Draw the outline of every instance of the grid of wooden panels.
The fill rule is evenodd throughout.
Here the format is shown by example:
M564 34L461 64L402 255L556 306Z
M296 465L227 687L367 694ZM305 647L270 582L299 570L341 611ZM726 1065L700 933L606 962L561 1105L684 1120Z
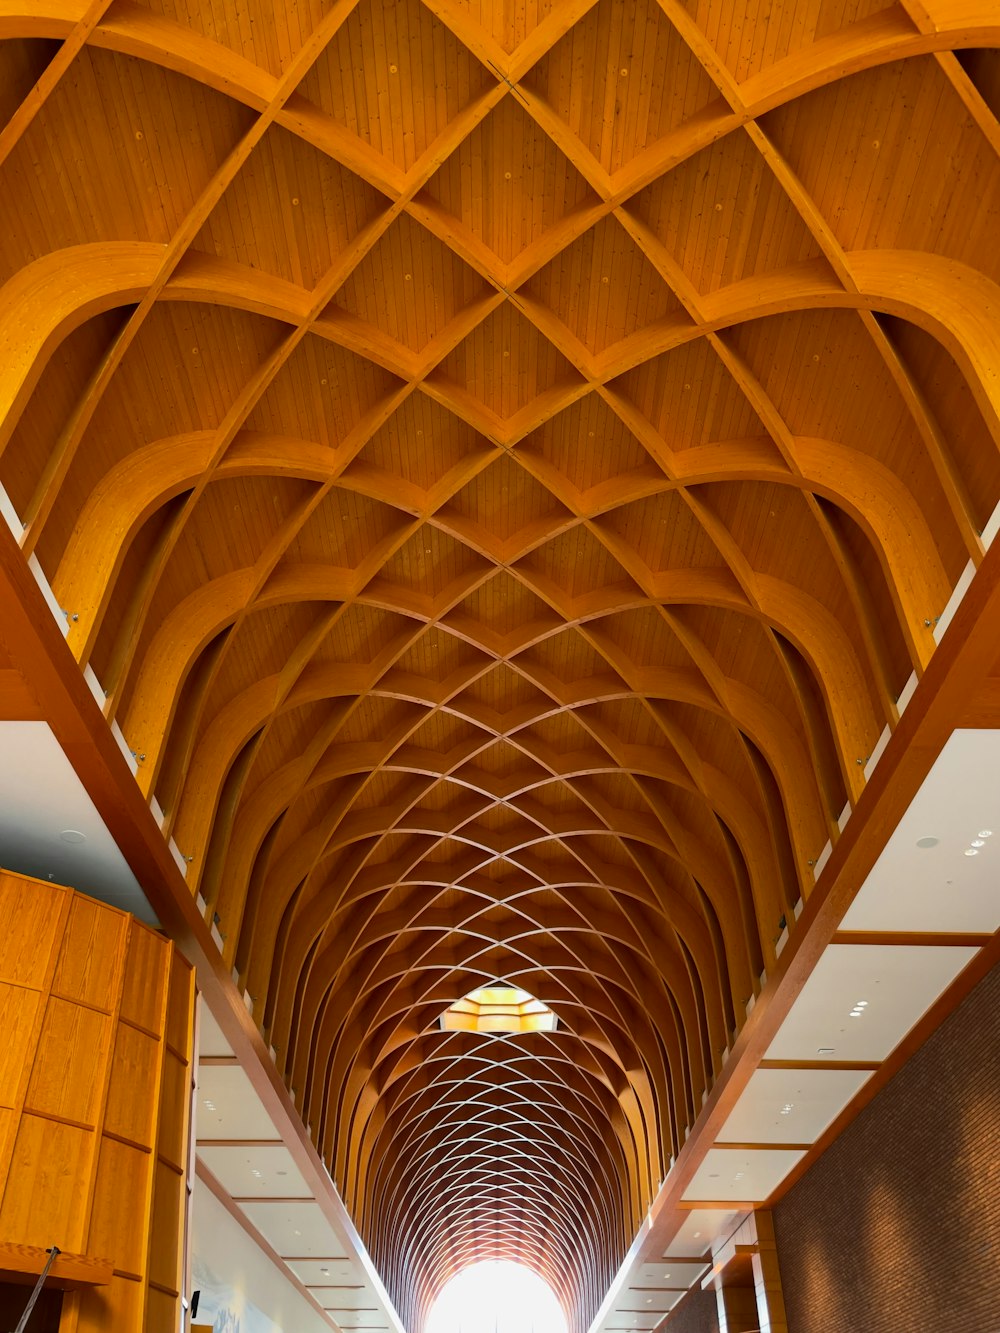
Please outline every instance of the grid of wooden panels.
M865 764L934 650L933 630L1000 497L1000 286L1000 19L988 1L555 0L517 4L362 0L66 0L41 6L10 0L0 23L0 478L68 618L72 651L92 669L181 855L322 1151L408 1323L460 1261L495 1253L526 1258L551 1277L584 1326L712 1081L822 855L863 786ZM554 1007L560 1031L506 1042L436 1030L441 1010L476 986L500 979Z
M113 1264L112 1282L64 1296L60 1333L93 1333L113 1327L127 1333L174 1333L180 1320L192 1078L193 971L166 939L126 914L63 888L0 870L0 1002L6 1043L0 1068L0 1242L84 1255Z

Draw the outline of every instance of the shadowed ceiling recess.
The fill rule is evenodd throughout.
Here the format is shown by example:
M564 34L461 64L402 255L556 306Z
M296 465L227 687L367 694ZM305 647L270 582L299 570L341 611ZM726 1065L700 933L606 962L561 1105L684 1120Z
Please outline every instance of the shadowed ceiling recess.
M515 1258L539 1270L585 1329L696 1114L848 803L907 683L931 658L934 627L1000 496L999 21L994 4L636 0L354 1L10 0L0 14L0 479L68 621L69 643L138 760L137 779L177 845L300 1108L409 1328L455 1269L476 1259ZM448 1005L499 978L551 1006L559 1029L504 1038L438 1028Z

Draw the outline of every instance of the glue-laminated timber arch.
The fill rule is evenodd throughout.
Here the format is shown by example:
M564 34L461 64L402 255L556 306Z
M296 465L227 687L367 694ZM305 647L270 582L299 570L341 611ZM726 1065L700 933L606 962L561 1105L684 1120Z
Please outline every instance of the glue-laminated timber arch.
M557 974L549 970L548 974L527 973L525 979L531 979L535 985L544 984L550 989L558 1002L567 1004L571 1023L573 1022L575 1001L571 995L564 999L562 983L556 979ZM593 1012L595 1005L599 1007L603 1002L599 994L584 994L581 1001L582 1006L578 1011L580 1017ZM652 1117L652 1123L657 1126L656 1133L661 1134L663 1130L661 1119L666 1110L661 1099L659 1112ZM607 1038L594 1030L587 1039L597 1041L600 1048L610 1049ZM660 1052L651 1050L647 1054L647 1060L653 1062L647 1066L654 1070L661 1057ZM662 1080L654 1077L654 1085L659 1088L661 1095L665 1090L665 1085ZM674 1068L677 1069L677 1057L679 1052L674 1050ZM434 1006L436 1012L440 1012L440 1001ZM442 989L441 999L446 998L446 992ZM651 1107L647 1106L647 1111L651 1111Z
M635 1230L789 924L881 732L898 724L898 692L933 659L932 630L1000 494L997 267L984 227L1000 161L995 95L969 48L1000 48L1000 28L988 6L892 6L871 14L798 0L794 24L723 3L712 20L673 1L563 0L519 31L443 0L405 0L375 23L373 2L268 7L242 28L227 0L206 21L125 3L29 6L0 3L0 39L65 43L16 48L9 123L0 127L0 347L0 476L69 621L69 645L108 690L105 711L141 755L141 790L156 797L255 1011L413 1331L455 1263L508 1252L553 1275L581 1333ZM561 1031L528 1043L453 1042L433 1025L456 996L506 975L560 1010ZM73 153L73 124L92 128L87 157ZM501 1123L510 1139L497 1160L490 1134ZM809 382L798 366L807 346L819 368Z
M683 909L679 899L674 899L667 909L668 916L676 916L682 922L686 919L686 927L684 931L688 939L689 945L694 951L696 957L700 954L699 935L693 923L698 919L698 913ZM313 913L316 919L311 934L324 924L325 910L320 906L317 913ZM597 882L608 879L607 873L601 874L602 867L598 867L597 873L591 872ZM406 873L415 878L419 878L419 869L407 867ZM309 938L307 934L300 947L307 951ZM298 875L294 875L287 881L291 884L300 882ZM401 878L398 873L393 877L397 884ZM738 961L734 958L734 967ZM286 949L291 946L286 942ZM614 875L612 871L612 883ZM293 969L292 975L296 974Z
M256 714L248 723L244 730L240 743L253 734L259 727L267 718L263 712ZM298 693L289 706L301 706L301 697ZM332 689L336 682L331 681L325 688ZM648 772L654 777L656 773L656 769L648 769ZM766 751L769 747L764 741L763 747ZM749 725L747 721L743 722L746 729ZM647 690L652 682L647 682ZM325 687L320 684L319 688L320 690ZM318 693L316 697L320 697Z
M369 1118L364 1132L374 1137L370 1153L359 1163L358 1178L375 1171L373 1198L385 1199L385 1191L404 1185L415 1155L432 1165L436 1146L432 1139L446 1137L455 1155L461 1148L461 1107L467 1103L471 1124L487 1124L498 1089L488 1080L496 1074L495 1061L484 1051L478 1058L468 1053L457 1061L453 1056L444 1075L432 1068L433 1084L415 1087L391 1099L386 1115L374 1126ZM602 1179L611 1190L621 1181L612 1159L631 1150L623 1119L617 1122L618 1135L614 1141L602 1142L601 1131L606 1118L616 1114L617 1098L599 1082L578 1072L576 1061L570 1061L561 1053L545 1050L544 1058L524 1056L514 1069L508 1058L503 1063L517 1075L517 1081L503 1084L521 1111L516 1116L525 1139L533 1129L547 1135L563 1134L574 1147L563 1146L560 1165L578 1170L591 1152L604 1164ZM532 1120L530 1088L535 1083L547 1094L558 1087L560 1096L547 1095L539 1115ZM442 1124L437 1112L443 1105L449 1106L449 1124ZM587 1048L581 1044L577 1060L586 1060ZM398 1145L399 1151L386 1152L390 1143ZM586 1172L579 1175L581 1186L587 1182Z
M337 842L329 842L334 829L329 825L329 832L320 832L320 847L317 851L317 856L328 856L338 848L344 845L344 837L348 829L337 829ZM307 856L312 857L312 852L306 853L300 848L296 851L297 861L291 877L296 878L307 869ZM555 780L563 782L573 775L571 771L551 775ZM602 760L596 769L606 769L611 768L607 760ZM362 825L358 832L360 837L365 837L365 829ZM344 767L344 772L349 772L353 767L353 763ZM671 774L667 774L668 780L677 781ZM510 792L507 798L515 797L515 792ZM371 761L371 752L364 757ZM400 768L408 769L408 765L403 764ZM329 777L324 777L322 781L329 781ZM532 784L537 789L537 781Z
M603 963L605 995L591 994L581 998L581 1004L593 999L599 1013L607 1013L606 1022L623 1034L627 1032L633 1041L652 1050L652 1033L648 1030L644 1016L636 1011L637 997L633 993L629 999L628 981L620 965L616 970L609 955ZM438 975L443 967L453 970L470 964L483 950L497 943L486 938L478 950L470 944L467 958L457 958L453 950L428 949L407 964L413 970ZM563 999L564 976L581 973L580 960L551 949L548 959L537 957L537 945L530 958L524 957L520 964L544 969L548 976L548 985ZM372 1026L389 1022L393 1018L387 1006L399 1004L400 975L397 962L394 968L383 968L382 978L365 977L366 986L373 989L378 985L385 997L377 1013L367 1014ZM333 1033L342 1034L347 1023L357 1024L360 1007L356 1004L347 1013L324 1015L333 1042ZM429 996L418 1003L437 1005L437 997ZM516 959L520 951L507 943ZM346 1050L345 1056L353 1061L356 1055ZM389 990L385 986L394 980L398 983ZM576 982L573 993L579 990L582 983ZM619 999L611 1000L612 990ZM320 1040L326 1040L321 1031Z
M309 980L296 1014L297 1037L292 1076L308 1095L312 1037L320 1006L326 1003L330 984L322 980L333 970L333 960L327 957L347 932L344 923L338 922L337 931L330 931L330 942L326 949L317 953L309 972ZM681 956L675 955L666 942L649 932L643 939L622 940L632 949L645 948L657 973L674 995L684 1023L693 1023L693 996L690 977L685 970ZM627 933L611 913L598 918L603 932L616 935ZM417 902L433 904L441 892L436 890L431 894L422 894ZM583 919L577 912L570 919L575 918L575 929L585 930ZM409 920L419 923L421 919L412 908L406 915ZM350 933L359 940L363 922ZM679 1049L670 1041L668 1029L668 1043L679 1056ZM587 918L594 918L593 910L588 908ZM715 1007L710 1005L710 1014L714 1015ZM716 1027L716 1039L721 1034ZM369 911L365 919L372 919Z
M600 1086L572 1078L572 1066L554 1065L548 1050L541 1057L525 1058L525 1070L515 1070L517 1082L504 1081L504 1093L515 1104L512 1123L520 1124L520 1136L526 1141L558 1137L563 1143L556 1155L557 1166L575 1175L583 1188L593 1177L586 1164L590 1156L599 1163L598 1177L602 1192L614 1198L621 1183L620 1164L633 1157L641 1140L634 1139L613 1095L600 1095ZM461 1151L462 1085L467 1088L470 1124L489 1126L495 1091L477 1081L476 1067L486 1076L496 1066L484 1051L478 1062L449 1068L450 1079L436 1076L417 1102L411 1096L395 1103L378 1126L366 1126L365 1135L371 1135L370 1155L365 1157L376 1171L369 1197L380 1200L379 1211L387 1214L404 1202L407 1180L421 1163L432 1169L442 1142L449 1143L448 1156L455 1160ZM602 1140L602 1126L609 1117L615 1125L614 1138ZM541 1101L533 1118L530 1088L538 1085ZM386 1149L401 1136L398 1153ZM448 1120L442 1123L440 1111L448 1106ZM367 1172L359 1171L359 1190Z

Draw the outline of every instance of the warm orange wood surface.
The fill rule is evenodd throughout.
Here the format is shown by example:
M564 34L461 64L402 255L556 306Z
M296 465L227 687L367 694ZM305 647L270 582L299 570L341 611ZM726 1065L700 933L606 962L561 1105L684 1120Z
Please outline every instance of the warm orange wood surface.
M783 5L735 0L335 0L0 0L0 480L67 619L71 653L92 671L187 869L187 889L222 936L221 976L234 968L267 1045L408 1323L457 1264L494 1249L535 1262L586 1324L704 1103L736 1043L787 922L792 946L834 907L810 908L815 863L830 839L835 869L855 855L837 821L865 790L865 767L909 679L933 673L934 628L1000 497L1000 15L986 0L797 0ZM136 930L114 1004L104 993L113 963L65 982L0 1057L10 1079L36 1024L67 1067L82 1048L98 1057L70 1081L40 1068L24 1091L23 1154L40 1116L85 1173L99 1133L107 1171L169 1193L182 1130L137 1097L101 1083L102 1061L174 1060L157 1025L156 961ZM441 1010L476 986L500 979L523 987L557 1011L561 1030L511 1043L436 1030ZM0 661L0 717L41 717L40 686ZM993 724L997 692L977 676L967 715ZM148 1278L170 1289L174 1253L149 1256Z
M62 1333L113 1328L129 1333L175 1331L178 1321L190 1101L193 974L168 941L122 912L55 885L0 871L0 1005L8 1038L0 1066L0 1270L38 1273L52 1244L64 1251L53 1266L53 1284L76 1289L64 1302Z
M60 1252L48 1272L46 1286L67 1290L82 1287L108 1285L113 1279L113 1264L111 1260L87 1255ZM33 1286L48 1261L48 1249L4 1240L0 1245L0 1278L7 1282L20 1282Z

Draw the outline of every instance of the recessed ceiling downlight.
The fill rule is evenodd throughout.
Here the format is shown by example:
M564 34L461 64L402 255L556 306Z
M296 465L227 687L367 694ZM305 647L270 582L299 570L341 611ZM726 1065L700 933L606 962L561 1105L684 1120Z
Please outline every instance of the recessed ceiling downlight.
M86 836L83 832L73 829L66 829L60 832L60 839L65 842L71 844L81 844L86 842Z
M916 840L916 846L921 849L929 849L939 845L939 839L934 836L924 836Z

